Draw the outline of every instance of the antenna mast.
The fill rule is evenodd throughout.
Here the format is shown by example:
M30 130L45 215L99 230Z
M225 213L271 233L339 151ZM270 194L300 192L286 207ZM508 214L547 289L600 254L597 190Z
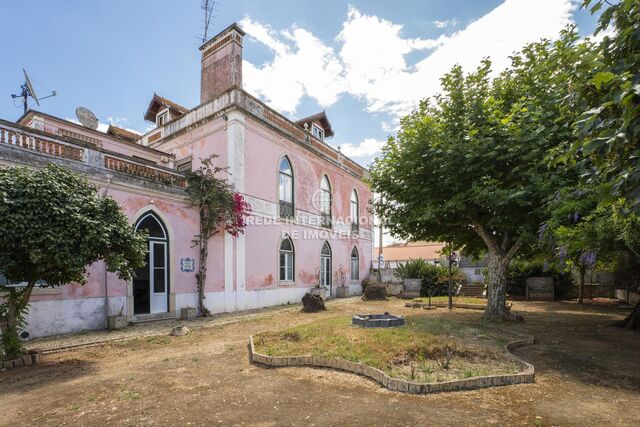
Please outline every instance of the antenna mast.
M28 107L28 98L31 97L35 101L38 106L40 106L40 100L52 97L57 95L56 90L52 91L48 96L42 97L38 97L34 88L32 84L29 75L23 67L23 73L25 78L25 82L20 86L21 90L21 94L13 94L10 96L14 99L18 98L22 98L23 114L26 114Z
M204 15L203 22L204 31L202 41L203 45L207 41L208 37L208 31L211 21L213 14L215 2L214 0L202 0L201 7L203 11Z

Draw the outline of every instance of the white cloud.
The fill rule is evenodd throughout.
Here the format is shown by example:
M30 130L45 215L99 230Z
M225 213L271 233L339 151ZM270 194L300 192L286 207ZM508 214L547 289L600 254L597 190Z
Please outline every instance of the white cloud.
M437 94L440 87L440 77L456 64L460 64L467 72L475 69L484 57L491 57L494 71L500 71L509 65L509 56L528 43L544 38L554 39L564 27L572 22L572 13L575 7L573 0L508 0L459 31L436 39L410 38L404 36L402 26L376 16L363 14L351 6L336 41L340 47L335 49L306 30L294 25L290 30L276 31L247 17L240 22L248 36L268 47L273 53L273 59L260 66L244 61L245 88L263 98L275 109L294 114L302 96L307 95L324 107L328 107L337 101L341 94L349 94L365 101L367 111L388 113L392 120L383 122L386 130L397 127L399 118L411 111L421 99ZM412 52L424 52L422 59L412 66L406 62L405 56ZM453 26L455 20L448 20L446 24Z
M437 20L433 21L433 23L437 28L441 29L445 28L449 26L454 27L458 25L459 21L456 19L451 19L447 20Z
M291 30L276 32L270 27L253 21L246 16L240 23L248 36L264 44L274 53L274 60L261 66L257 66L246 61L243 62L245 89L265 98L273 108L294 114L302 95L306 94L315 99L322 106L329 106L336 102L340 93L346 91L345 82L342 77L343 67L333 50L306 30L294 26Z
M365 138L360 144L356 145L350 143L341 145L341 152L345 154L346 156L356 158L371 157L381 152L382 148L386 142L385 140L379 140L372 138Z

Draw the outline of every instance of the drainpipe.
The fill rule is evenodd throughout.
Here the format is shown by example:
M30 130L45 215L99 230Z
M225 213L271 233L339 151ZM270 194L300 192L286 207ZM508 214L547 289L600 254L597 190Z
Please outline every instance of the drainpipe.
M109 314L108 307L108 286L107 271L107 267L106 262L102 261L104 262L104 305L105 325L105 329L108 328L108 318ZM105 197L108 193L109 189L112 179L112 176L113 175L109 174L107 184L104 191Z

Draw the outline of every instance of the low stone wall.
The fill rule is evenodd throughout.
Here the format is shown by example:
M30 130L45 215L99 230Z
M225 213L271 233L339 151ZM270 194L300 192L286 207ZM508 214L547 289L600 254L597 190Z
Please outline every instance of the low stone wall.
M253 336L249 336L249 352L250 362L270 367L301 366L317 367L335 369L362 375L378 382L384 387L390 390L415 394L421 394L465 390L470 390L488 387L510 385L534 382L535 373L534 366L514 355L512 351L521 346L533 344L534 336L527 336L509 343L505 347L508 356L522 366L522 372L516 374L485 376L444 382L420 383L390 377L383 371L361 363L338 359L312 356L285 356L281 357L264 355L255 351Z
M629 303L630 304L636 304L640 299L640 293L634 292L624 289L615 289L614 293L614 297L623 301L625 301Z

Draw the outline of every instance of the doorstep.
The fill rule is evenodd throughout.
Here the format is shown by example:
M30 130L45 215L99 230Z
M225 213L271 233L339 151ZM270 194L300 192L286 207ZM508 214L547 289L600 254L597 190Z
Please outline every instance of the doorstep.
M154 313L142 314L134 315L130 321L131 324L138 324L142 323L159 321L170 320L176 320L177 318L175 312L163 312L161 313Z

